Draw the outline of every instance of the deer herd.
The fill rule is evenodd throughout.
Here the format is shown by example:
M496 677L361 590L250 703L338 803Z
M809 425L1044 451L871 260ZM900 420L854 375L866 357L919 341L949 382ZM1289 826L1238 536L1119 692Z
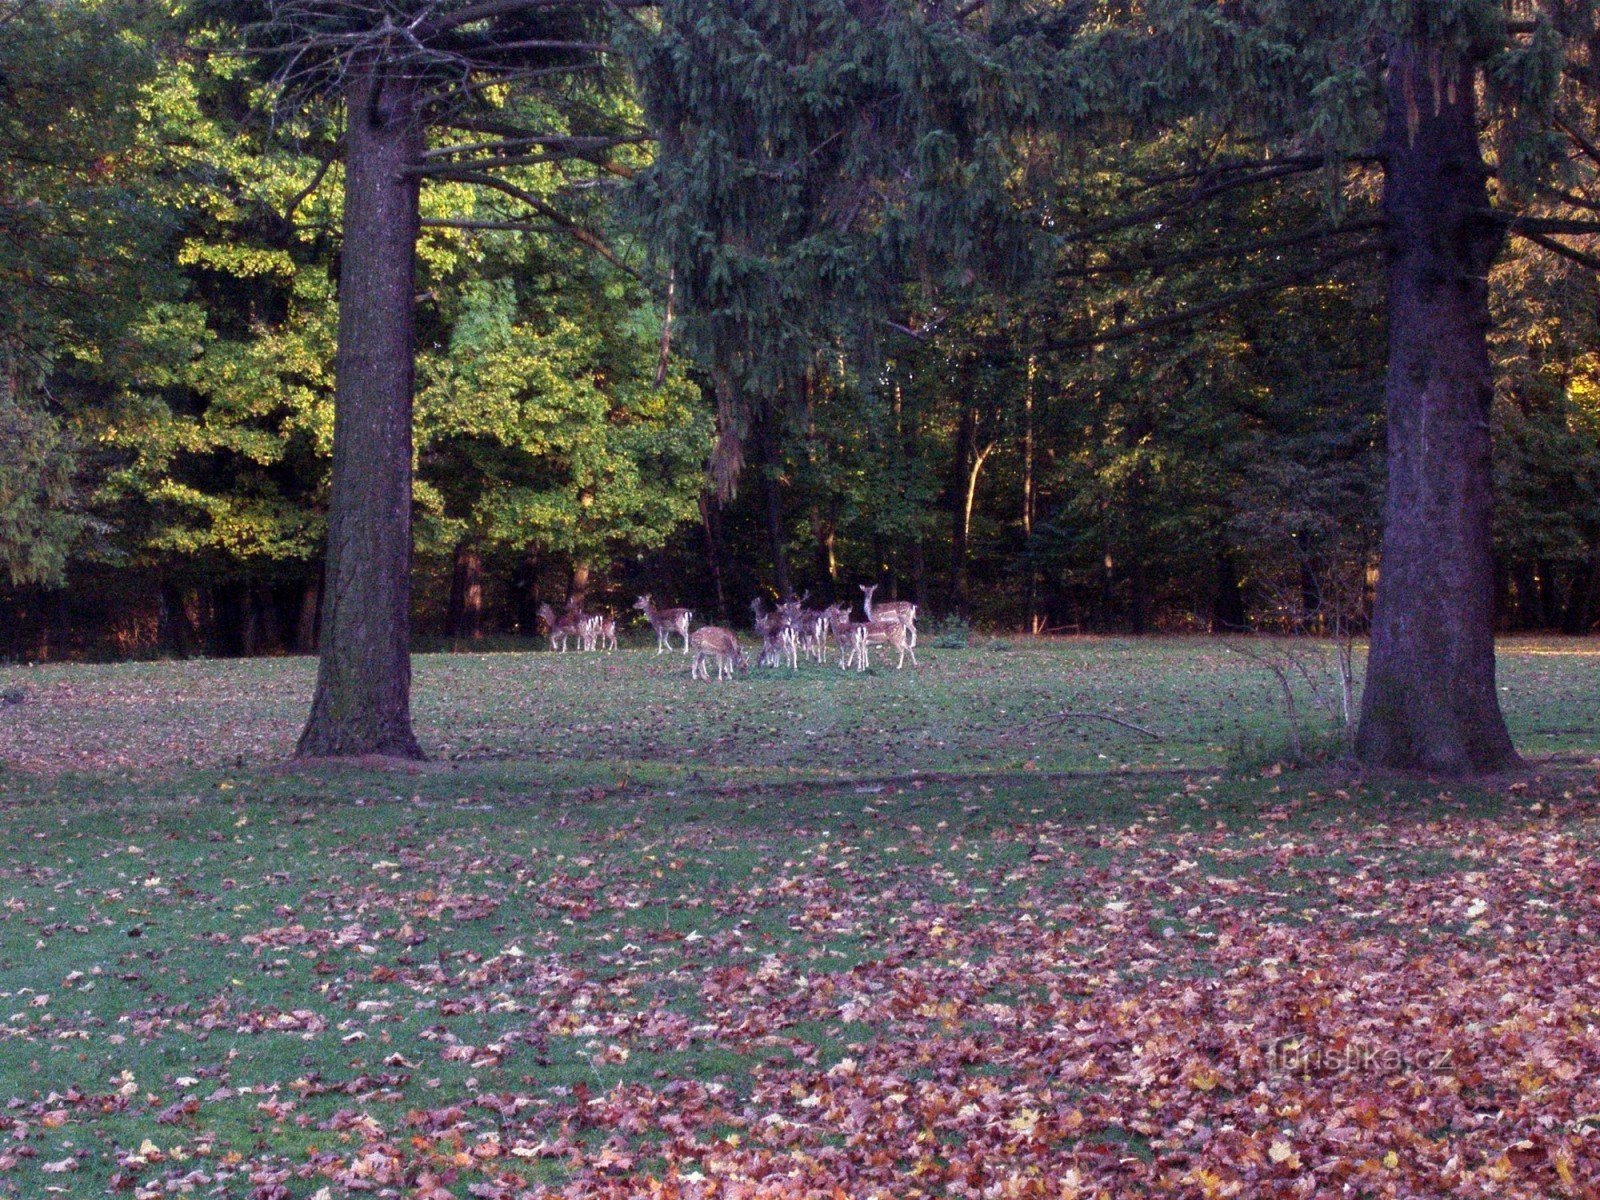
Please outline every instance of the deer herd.
M760 666L797 668L802 657L821 663L827 662L830 646L837 651L840 669L868 670L871 647L887 647L897 652L897 670L903 667L907 656L916 667L916 604L898 601L873 604L875 585L861 585L866 621L854 621L848 607L836 603L820 609L805 606L810 592L768 610L760 597L750 603L756 631L761 639ZM709 680L712 662L720 680L750 666L735 633L716 625L705 625L691 631L693 611L683 607L656 607L650 594L640 596L632 608L642 612L657 636L657 654L674 651L673 635L681 639L683 655L692 655L691 677ZM558 614L549 604L541 604L538 611L547 628L551 649L565 652L570 641L585 651L616 649L616 618L572 609Z

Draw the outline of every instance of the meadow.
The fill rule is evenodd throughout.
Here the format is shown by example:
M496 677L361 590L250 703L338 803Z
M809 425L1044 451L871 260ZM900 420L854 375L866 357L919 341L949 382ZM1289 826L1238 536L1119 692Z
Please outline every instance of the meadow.
M0 1100L0 1197L224 1195L274 1200L355 1195L443 1197L1586 1196L1600 1176L1600 867L1594 859L1600 755L1600 652L1585 641L1512 641L1501 649L1503 704L1529 771L1472 785L1354 775L1339 765L1333 724L1302 695L1312 766L1287 761L1285 713L1272 676L1225 640L978 640L966 648L919 647L922 670L759 672L726 684L690 683L686 660L652 653L423 655L416 660L415 714L429 763L301 766L286 761L310 691L312 662L296 660L0 667Z

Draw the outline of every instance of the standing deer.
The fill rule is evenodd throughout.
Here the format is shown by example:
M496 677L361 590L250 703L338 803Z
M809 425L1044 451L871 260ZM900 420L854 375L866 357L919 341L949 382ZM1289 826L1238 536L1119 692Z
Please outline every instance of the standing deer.
M609 615L605 615L598 618L599 623L597 634L599 648L609 651L617 650L616 617Z
M903 668L906 655L910 654L913 666L919 666L914 651L914 627L907 625L896 619L872 619L860 627L858 647L859 652L858 669L867 669L868 645L888 645L899 651L897 670Z
M689 654L689 627L693 611L686 608L655 608L650 593L637 598L633 608L643 612L658 637L658 654L672 651L671 634L678 633L684 640L683 654Z
M798 668L798 642L794 620L797 602L782 604L771 614L765 612L762 598L756 597L751 603L755 629L762 638L762 650L758 660L761 666L778 666L787 661L793 670Z
M915 623L917 607L914 603L902 601L892 601L874 605L873 596L879 585L858 585L864 596L864 609L869 622L880 620L894 620L902 624L907 631L907 646L914 647L917 641Z
M585 613L580 611L576 615L578 621L580 648L585 651L594 651L598 648L601 636L601 628L604 618L598 614Z
M848 611L837 603L824 610L824 615L838 649L840 670L845 670L854 662L859 670L866 670L866 649L864 640L867 623L853 622Z
M541 603L537 608L538 615L547 627L551 650L555 650L559 640L561 652L566 653L568 638L578 638L581 646L583 636L581 615L569 611L558 615L548 603Z
M719 680L733 676L739 669L748 670L748 663L735 635L725 629L714 626L706 626L696 630L687 638L686 646L692 646L694 653L691 669L691 678L710 679L707 659L716 659Z

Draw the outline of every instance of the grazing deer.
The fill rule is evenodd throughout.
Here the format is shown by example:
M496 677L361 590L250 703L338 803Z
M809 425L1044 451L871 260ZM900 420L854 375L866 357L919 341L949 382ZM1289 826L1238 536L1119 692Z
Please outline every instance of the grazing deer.
M902 668L908 652L914 667L919 665L914 652L914 627L903 624L899 619L877 619L868 621L859 631L859 669L865 669L867 665L868 649L869 645L888 645L899 651L897 670Z
M568 639L576 637L582 642L582 615L568 611L558 615L548 603L541 603L537 608L538 616L546 623L551 650L555 650L559 640L561 652L566 653Z
M762 638L762 649L758 662L763 666L778 666L787 661L792 669L797 669L798 661L797 638L793 614L798 604L792 601L778 606L777 610L770 614L765 612L762 598L756 597L751 603L755 629Z
M658 654L672 651L671 634L678 633L684 640L683 654L689 654L689 627L693 611L686 608L655 608L650 593L637 598L633 608L642 612L658 636Z
M598 618L597 640L601 649L609 651L617 650L616 617L609 615L605 615Z
M879 585L858 585L864 596L864 609L869 622L880 620L894 620L900 622L906 629L908 634L907 643L908 647L914 647L917 641L915 623L917 607L914 603L902 601L892 601L874 605L873 596Z
M693 647L694 656L691 666L691 678L710 679L707 659L716 659L719 680L733 676L739 670L748 670L748 663L735 635L722 628L714 626L704 626L689 635L686 644Z

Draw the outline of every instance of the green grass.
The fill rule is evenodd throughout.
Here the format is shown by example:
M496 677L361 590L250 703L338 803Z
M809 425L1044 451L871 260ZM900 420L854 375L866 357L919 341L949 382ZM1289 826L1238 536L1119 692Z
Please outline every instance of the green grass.
M1288 728L1272 678L1223 639L1080 639L924 651L921 671L875 668L867 675L809 666L796 675L763 669L728 685L692 685L683 659L634 650L611 655L547 654L423 655L416 658L414 711L417 732L431 758L448 763L493 761L535 764L551 779L609 774L637 779L818 780L924 772L1100 771L1121 768L1215 769L1243 759L1265 765L1288 745ZM21 691L25 702L0 708L0 761L27 773L159 771L176 768L255 768L287 757L304 717L314 663L301 659L0 667L0 691ZM1517 745L1532 756L1600 754L1600 650L1584 640L1511 640L1501 651L1502 702ZM1302 697L1307 737L1337 746L1335 723ZM1111 715L1164 735L1160 741L1099 718L1061 718L1063 710Z
M1456 1170L1490 1187L1503 1147L1533 1133L1553 1149L1525 1194L1560 1194L1558 1152L1581 1179L1592 1149L1567 1123L1600 1105L1559 1063L1593 1061L1582 980L1595 951L1592 870L1599 683L1584 642L1513 642L1501 658L1506 712L1524 752L1559 755L1537 778L1467 788L1319 773L1228 772L1243 747L1284 741L1269 679L1214 642L1085 640L926 652L923 671L759 673L726 685L691 684L680 655L420 657L415 687L419 734L436 761L416 770L285 766L311 681L306 660L2 669L0 686L27 696L0 711L0 1101L0 1198L136 1194L341 1195L352 1181L392 1195L553 1188L594 1195L630 1173L675 1178L783 1170L860 1195L996 1186L1025 1165L1053 1196L1104 1169L1126 1194L1172 1187L1186 1169L1242 1180L1273 1139L1289 1135L1307 1161L1343 1103L1414 1104L1422 1086L1443 1131L1432 1147L1393 1138L1393 1121L1351 1126L1316 1153L1360 1173L1404 1150L1392 1182L1419 1195ZM1305 1078L1263 1071L1259 1046L1285 1035L1424 1051L1450 1038L1474 1071L1435 1093L1434 1076ZM1103 720L1051 721L1063 709L1109 713L1165 734L1159 742ZM1199 1150L1174 1129L1181 1116L1214 1133ZM1503 1114L1485 1127L1464 1116L1468 1102Z

